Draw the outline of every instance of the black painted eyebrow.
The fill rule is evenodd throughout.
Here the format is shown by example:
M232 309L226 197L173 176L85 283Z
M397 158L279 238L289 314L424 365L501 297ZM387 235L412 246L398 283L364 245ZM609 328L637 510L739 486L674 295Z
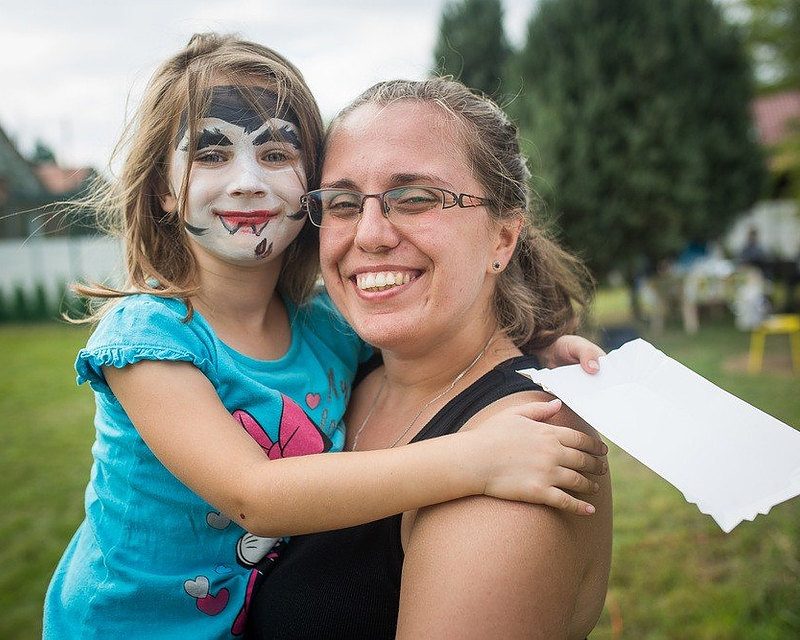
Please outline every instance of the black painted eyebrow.
M233 143L227 136L215 128L216 129L205 129L199 133L196 150L200 150L212 146L231 146ZM188 142L180 149L183 151L187 151L188 147Z
M302 149L302 145L294 129L288 125L283 125L277 131L270 126L253 140L253 145L256 146L270 142L287 143L299 150Z

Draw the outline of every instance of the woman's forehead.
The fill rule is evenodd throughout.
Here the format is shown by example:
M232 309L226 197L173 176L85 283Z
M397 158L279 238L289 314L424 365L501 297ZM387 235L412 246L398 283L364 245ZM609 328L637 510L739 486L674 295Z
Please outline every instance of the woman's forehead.
M413 100L400 100L385 106L372 104L359 106L336 123L329 136L326 150L324 172L340 162L344 156L352 157L372 153L368 161L376 166L385 161L392 165L403 164L403 170L418 168L420 163L453 161L462 166L468 155L456 116L435 105Z

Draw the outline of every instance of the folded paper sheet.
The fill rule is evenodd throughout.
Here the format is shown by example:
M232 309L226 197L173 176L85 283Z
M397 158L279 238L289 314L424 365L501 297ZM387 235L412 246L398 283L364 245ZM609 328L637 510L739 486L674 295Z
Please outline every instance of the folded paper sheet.
M775 505L800 494L800 432L723 390L661 352L640 338L629 343L601 358L600 372L594 375L586 374L578 365L549 369L519 371L556 396L598 431L679 489L687 500L712 517L726 533L743 520L753 520L758 513L766 514Z

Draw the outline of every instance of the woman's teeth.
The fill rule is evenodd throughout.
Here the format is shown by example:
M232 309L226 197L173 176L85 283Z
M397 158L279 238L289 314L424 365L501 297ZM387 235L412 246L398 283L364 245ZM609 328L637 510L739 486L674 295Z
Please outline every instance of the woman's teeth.
M388 289L392 287L409 283L414 278L410 272L372 272L368 273L363 273L356 275L356 284L359 289L373 291L380 291Z

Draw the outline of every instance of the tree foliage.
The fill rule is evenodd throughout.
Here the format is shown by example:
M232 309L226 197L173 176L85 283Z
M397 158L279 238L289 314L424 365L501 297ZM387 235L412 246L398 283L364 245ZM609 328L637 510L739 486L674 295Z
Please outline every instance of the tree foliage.
M680 249L689 240L701 241L718 237L732 218L753 203L760 193L764 166L752 130L749 107L752 94L750 70L739 35L724 23L718 8L709 0L614 0L543 0L529 24L527 42L516 65L524 83L524 98L514 104L539 166L532 169L541 177L537 186L552 211L558 214L565 241L585 257L598 275L619 267L631 275L635 264L645 257L652 264Z
M742 7L746 17L744 23L746 39L759 72L758 76L765 89L800 88L800 0L741 0L738 6Z
M497 96L500 91L505 67L512 52L505 35L503 24L503 12L500 0L455 0L445 5L439 28L439 34L434 53L434 68L436 73L452 75L468 86L488 94Z

